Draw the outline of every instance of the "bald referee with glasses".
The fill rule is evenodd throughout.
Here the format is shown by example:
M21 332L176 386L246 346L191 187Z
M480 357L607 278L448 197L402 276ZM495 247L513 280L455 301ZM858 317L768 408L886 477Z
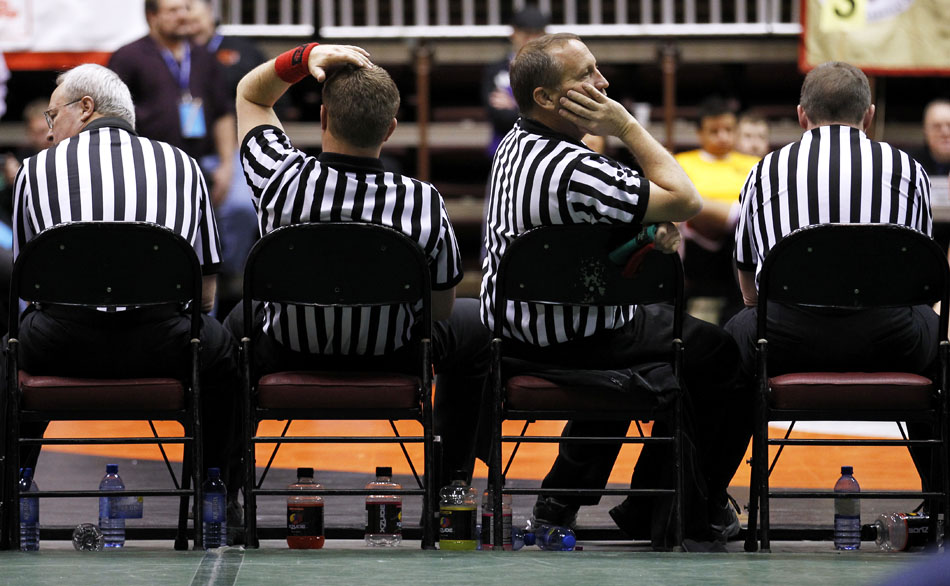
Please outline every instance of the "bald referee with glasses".
M175 146L136 135L133 103L128 88L114 72L100 65L85 64L60 74L45 113L53 146L24 161L15 180L14 227L14 258L29 241L47 228L71 221L147 221L168 227L193 245L205 275L201 308L206 312L213 306L216 274L220 261L220 247L209 195L197 162ZM190 319L177 308L129 308L123 311L108 312L78 307L48 305L28 307L21 316L19 341L23 368L29 372L64 376L126 378L146 376L186 377L189 366ZM240 465L231 466L237 420L240 385L236 342L217 321L203 313L201 327L201 381L206 465L241 474ZM47 425L23 425L24 437L41 435ZM21 459L23 467L34 466L40 451L35 447ZM238 487L237 479L225 476L231 486Z

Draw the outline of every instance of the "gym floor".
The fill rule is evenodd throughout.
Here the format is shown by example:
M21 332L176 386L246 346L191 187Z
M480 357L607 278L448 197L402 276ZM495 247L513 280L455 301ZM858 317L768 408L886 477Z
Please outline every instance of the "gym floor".
M0 552L0 584L311 584L510 584L514 583L579 584L880 584L897 575L906 584L911 574L933 563L946 563L950 556L919 552L891 554L879 552L873 542L864 542L858 552L836 552L828 538L833 516L830 499L772 500L772 528L789 529L817 540L773 541L771 553L745 553L742 541L729 542L727 554L654 553L646 542L584 540L583 535L614 527L606 512L620 499L606 496L599 506L582 507L578 521L581 552L544 552L530 546L516 552L445 552L421 550L418 540L408 540L396 548L367 548L360 539L329 538L321 551L288 550L283 540L263 539L258 551L234 547L208 551L174 552L172 541L130 540L122 551L75 552L67 539L43 539L39 552ZM834 484L841 464L852 465L863 489L919 488L907 452L886 448L859 449L833 448L800 448L784 452L772 477L773 487L824 488ZM171 485L156 448L128 446L100 446L80 449L45 448L37 467L36 482L42 490L93 488L97 486L107 463L116 461L126 486L157 488ZM276 488L292 483L297 465L314 466L317 480L329 488L357 487L370 480L375 465L391 465L404 487L415 482L396 446L333 446L312 447L290 443L281 448L265 485ZM69 528L83 522L97 522L96 499L44 499L41 503L41 525L45 535L66 535ZM530 486L543 476L556 452L556 447L523 444L509 474L513 486ZM363 503L358 497L326 497L326 525L342 537L357 534L363 521ZM144 519L128 521L128 527L172 527L176 524L177 500L157 497L146 499ZM300 423L291 427L291 434L369 434L376 430L374 423ZM261 497L257 522L264 528L281 528L286 517L281 497ZM862 523L871 523L880 512L913 509L918 502L867 500L862 502ZM89 422L82 424L54 424L47 435L104 435L107 428ZM621 488L635 461L636 448L625 447L610 482ZM748 467L743 465L729 490L741 505L748 501ZM533 497L515 497L514 524L523 524L530 515ZM415 526L422 510L419 497L404 500L404 523ZM838 429L843 434L888 437L897 430L875 428ZM558 423L532 425L535 433L558 433ZM486 471L480 465L473 483L480 491L484 488ZM258 453L258 464L265 463L270 451ZM520 433L520 426L514 423L505 433ZM949 582L950 568L941 574Z

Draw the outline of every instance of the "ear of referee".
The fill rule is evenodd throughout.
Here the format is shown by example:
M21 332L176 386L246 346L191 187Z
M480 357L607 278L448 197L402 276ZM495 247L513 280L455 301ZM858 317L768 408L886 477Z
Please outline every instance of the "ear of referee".
M15 179L14 226L14 257L33 238L47 228L72 221L147 221L169 227L192 244L203 267L202 311L208 312L214 303L215 277L222 256L207 186L196 161L174 146L135 134L134 107L129 90L113 71L99 65L85 64L59 75L46 112L51 147L24 161ZM138 308L110 311L45 304L28 306L21 316L19 340L22 368L32 374L104 378L165 377L186 378L189 370L189 320L178 307ZM206 466L222 468L222 474L241 474L241 465L231 465L230 458L241 453L233 448L240 386L236 342L216 320L203 313L201 327L200 383L202 388ZM23 424L23 436L40 437L47 424ZM35 466L40 450L34 447L21 455L22 466ZM240 477L225 476L230 487L240 487Z

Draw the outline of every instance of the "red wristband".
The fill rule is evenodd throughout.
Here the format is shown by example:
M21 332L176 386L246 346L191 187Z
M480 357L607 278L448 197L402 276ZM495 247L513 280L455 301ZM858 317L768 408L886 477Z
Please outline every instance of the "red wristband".
M318 45L318 43L310 43L305 45L301 45L278 56L275 61L275 73L285 82L293 84L298 82L309 74L308 61L309 55L312 49Z

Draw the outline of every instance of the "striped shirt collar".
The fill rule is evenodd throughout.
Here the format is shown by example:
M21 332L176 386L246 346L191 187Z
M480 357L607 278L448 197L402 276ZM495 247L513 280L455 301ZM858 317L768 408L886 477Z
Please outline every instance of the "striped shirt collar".
M583 142L561 133L555 131L543 124L533 119L523 116L519 118L518 123L522 129L528 132L556 140L569 142L583 148L590 150Z
M338 168L345 171L370 172L384 172L385 168L379 158L356 156L330 152L322 152L317 157L319 161L331 167Z
M101 117L87 124L81 131L88 131L106 127L115 127L126 131L136 136L137 134L131 125L126 121L117 117Z

